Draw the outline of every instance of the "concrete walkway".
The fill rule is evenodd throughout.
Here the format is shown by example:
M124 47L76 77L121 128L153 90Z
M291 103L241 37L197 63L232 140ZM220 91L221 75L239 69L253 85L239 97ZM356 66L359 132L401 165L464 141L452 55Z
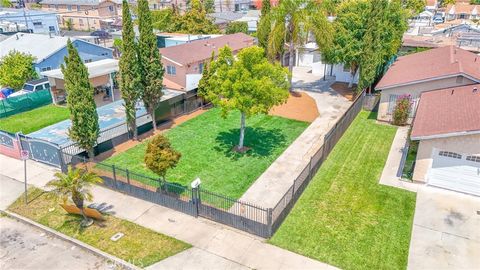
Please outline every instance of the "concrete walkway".
M390 151L379 182L384 185L390 186L416 192L423 185L418 183L403 181L397 174L401 161L404 146L408 137L409 126L403 127L398 127L396 134L392 143Z
M250 187L239 200L251 203L266 208L273 208L288 190L296 179L307 165L310 159L323 144L324 136L350 106L351 102L332 89L330 88L331 82L324 85L320 78L307 73L302 75L304 79L298 79L299 74L298 72L293 75L297 77L297 86L302 84L302 88L295 88L295 90L304 92L311 96L316 102L320 116L313 121L310 125L270 166Z
M248 268L257 269L336 269L331 266L277 247L266 243L264 239L237 230L202 218L195 218L167 208L101 187L95 186L93 190L94 202L98 204L104 203L104 208L109 208L110 213L116 216L136 223L140 225L184 241L193 245L194 249L183 252L149 267L151 269L201 269L244 269ZM0 187L8 194L11 186L15 186L7 183L11 177L22 183L23 175L23 170L4 170L4 168L22 168L22 161L0 155L1 173L7 176L0 178ZM32 176L30 183L38 187L43 187L50 179L55 169L41 164L31 164L38 174ZM19 193L19 188L17 184L12 190Z

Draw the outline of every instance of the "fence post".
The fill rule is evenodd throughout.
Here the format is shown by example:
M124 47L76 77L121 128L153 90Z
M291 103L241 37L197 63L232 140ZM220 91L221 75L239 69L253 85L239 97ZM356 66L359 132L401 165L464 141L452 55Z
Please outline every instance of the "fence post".
M129 186L130 194L132 193L130 181L129 171L127 168L126 171L127 182Z
M268 208L267 211L267 231L268 237L271 237L273 235L272 220L272 208Z
M115 165L112 165L112 169L114 184L114 188L117 189L118 189L117 187L116 172Z
M197 217L198 217L199 211L199 205L198 205L200 201L199 200L199 195L198 188L193 188L191 189L192 195L192 202L194 205L194 216Z

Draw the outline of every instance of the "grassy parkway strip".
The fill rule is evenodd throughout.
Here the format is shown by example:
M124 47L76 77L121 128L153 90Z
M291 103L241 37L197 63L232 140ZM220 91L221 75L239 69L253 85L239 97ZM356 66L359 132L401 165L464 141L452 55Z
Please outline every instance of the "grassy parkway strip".
M405 269L407 265L408 252L414 212L416 193L377 184L387 158L390 147L396 131L395 127L377 124L375 115L363 110L353 122L320 169L280 228L270 241L272 244L344 269Z

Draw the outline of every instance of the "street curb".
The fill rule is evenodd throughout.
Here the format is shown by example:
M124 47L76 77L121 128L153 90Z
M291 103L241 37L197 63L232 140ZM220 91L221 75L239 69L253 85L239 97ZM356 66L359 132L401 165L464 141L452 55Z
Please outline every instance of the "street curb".
M0 212L5 214L10 217L15 219L28 225L34 226L44 231L49 234L71 243L77 246L106 259L112 262L116 265L118 265L126 269L135 270L143 269L138 267L119 258L104 252L90 245L68 236L62 233L56 231L52 229L20 215L14 213L7 210L0 210Z

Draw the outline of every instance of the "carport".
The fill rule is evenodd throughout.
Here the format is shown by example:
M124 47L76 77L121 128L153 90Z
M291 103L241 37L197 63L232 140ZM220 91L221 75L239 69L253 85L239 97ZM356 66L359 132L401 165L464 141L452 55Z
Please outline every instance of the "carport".
M115 82L114 78L119 69L118 64L118 60L112 59L105 59L103 60L88 63L84 64L87 68L89 75L89 79L92 85L95 89L95 99L97 106L101 106L119 99L120 95L119 91L115 86ZM66 101L66 93L64 85L64 76L61 69L56 69L40 73L42 75L48 78L51 88L52 98L54 104L62 103Z

